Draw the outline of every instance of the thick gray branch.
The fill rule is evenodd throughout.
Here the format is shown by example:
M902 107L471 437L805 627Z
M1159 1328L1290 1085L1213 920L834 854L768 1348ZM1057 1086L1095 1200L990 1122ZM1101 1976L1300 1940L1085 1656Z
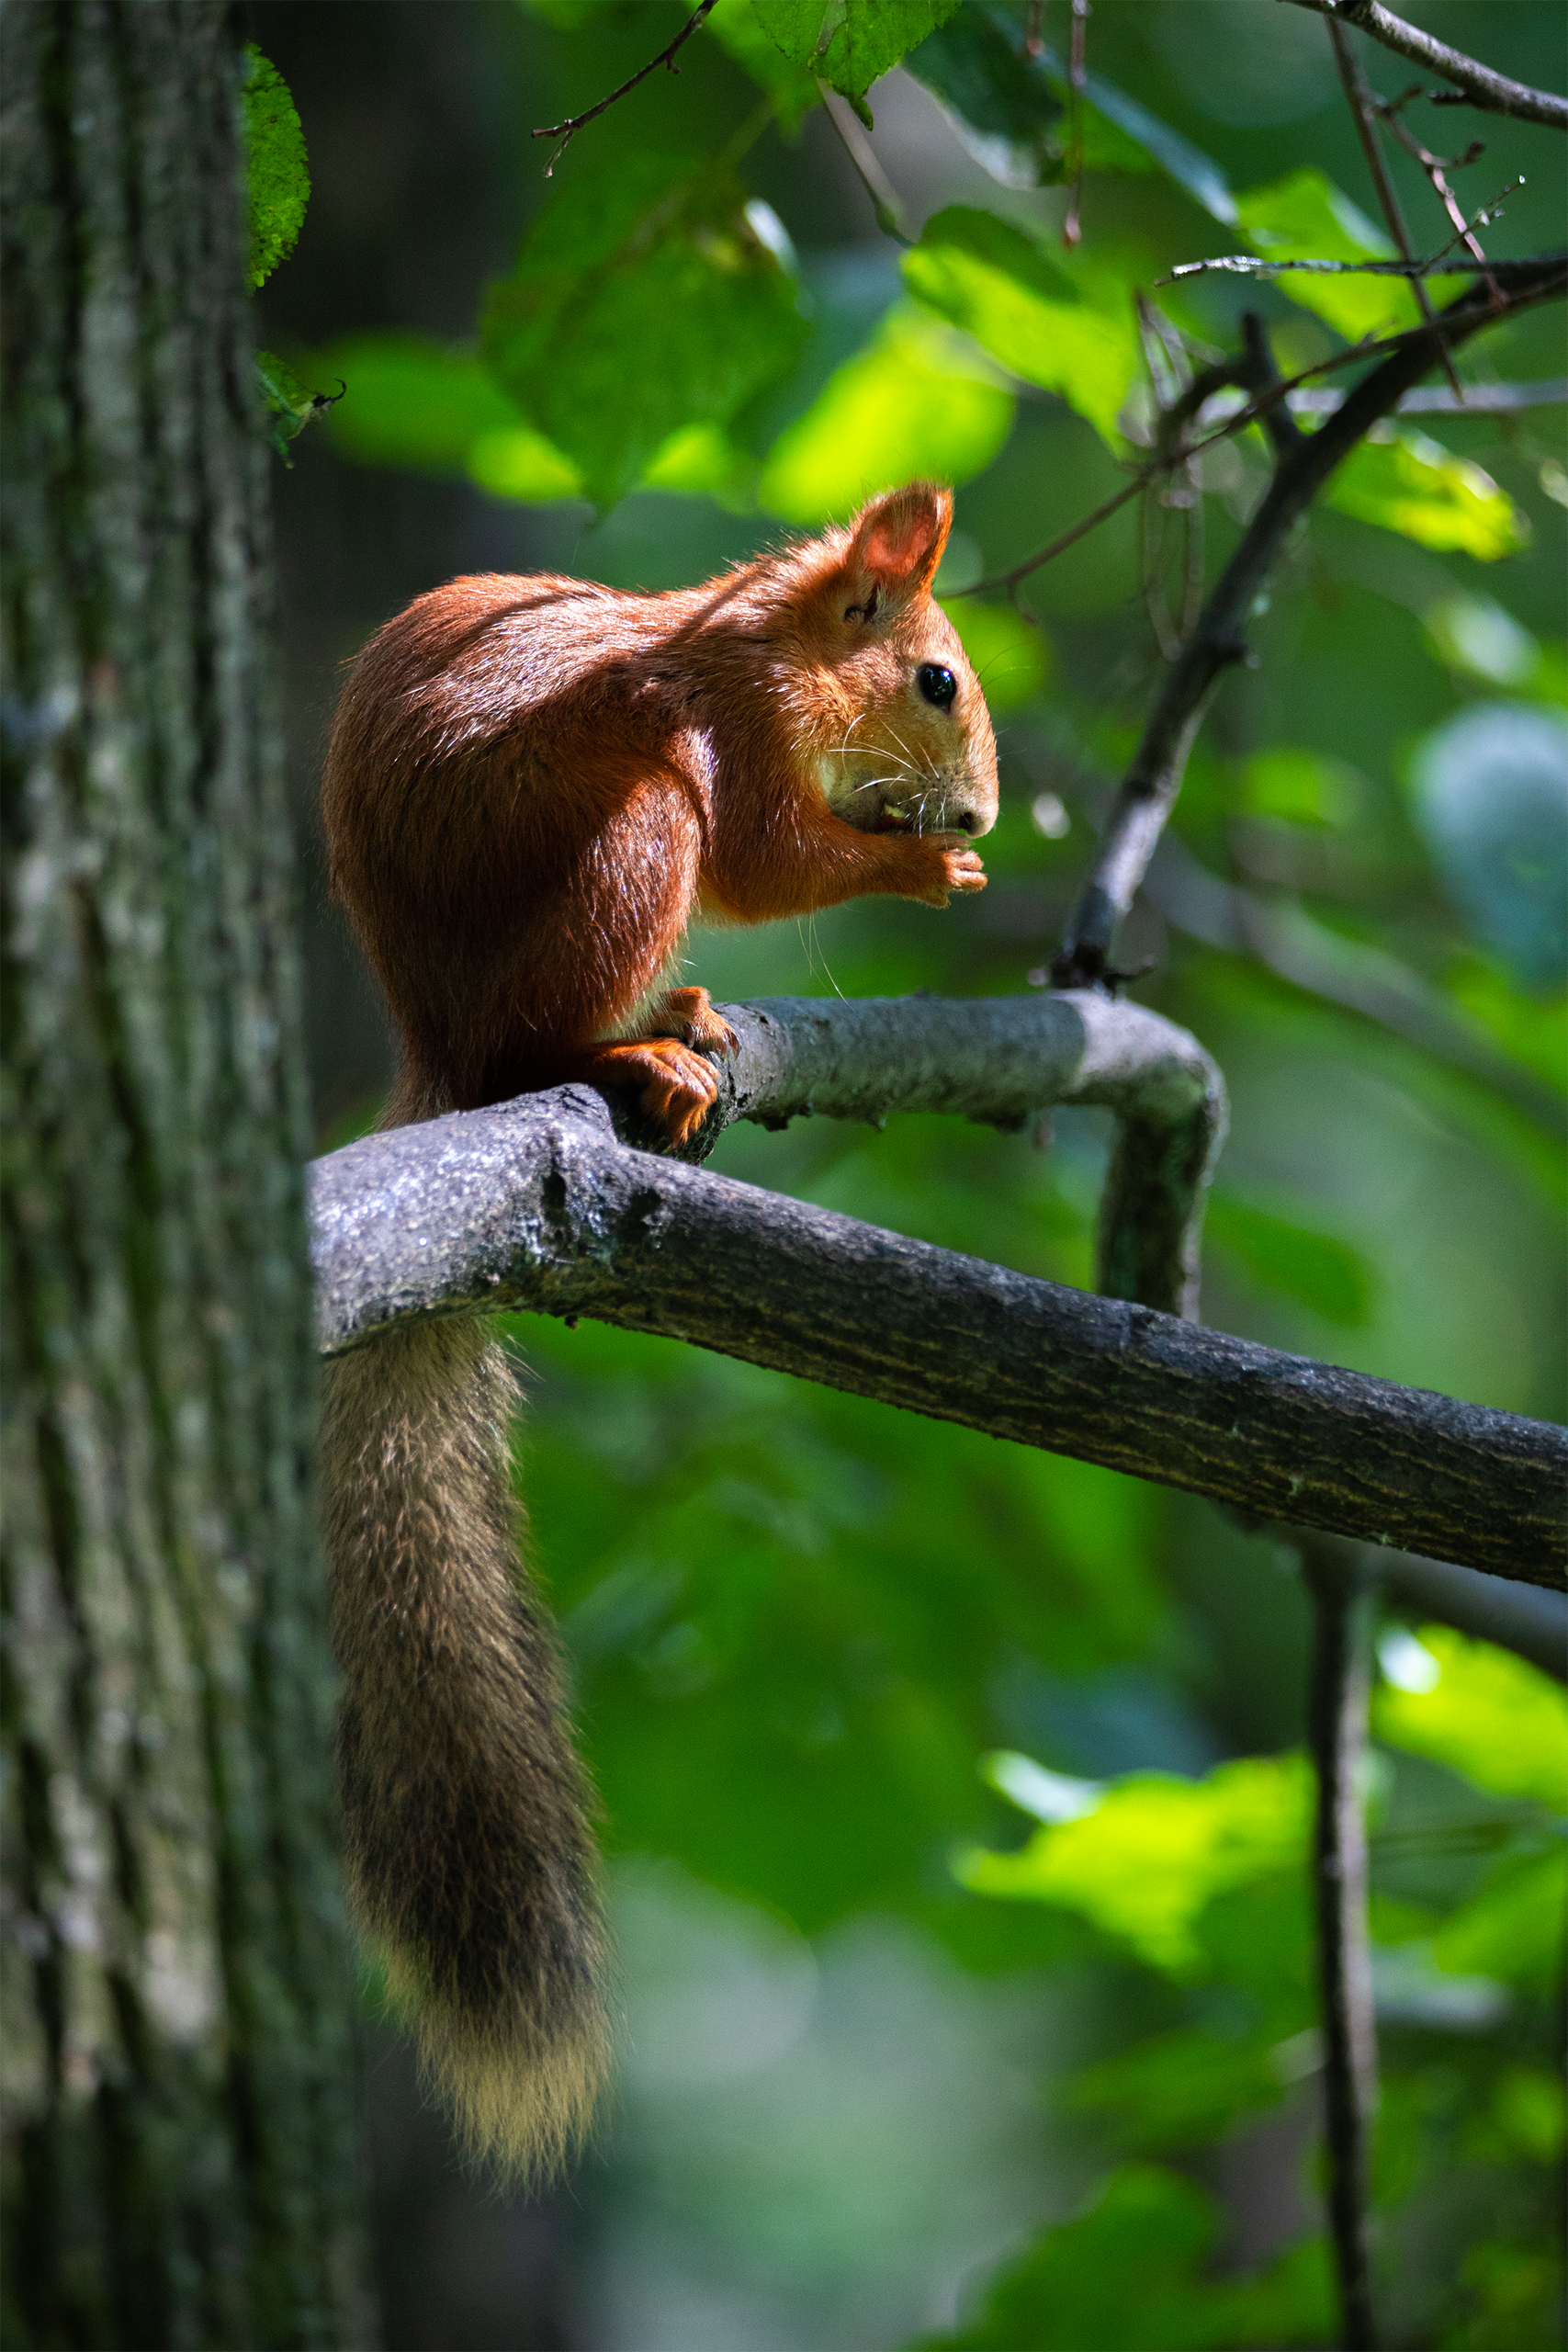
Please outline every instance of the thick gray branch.
M879 1124L893 1111L936 1111L1011 1131L1059 1102L1100 1105L1115 1114L1118 1132L1100 1210L1098 1286L1104 1295L1190 1315L1197 1311L1198 1247L1203 1193L1225 1132L1225 1097L1217 1068L1190 1035L1139 1006L1111 1003L1094 990L985 1000L768 1000L723 1009L740 1042L739 1053L716 1065L722 1092L694 1157L704 1157L725 1125L740 1116L774 1127L810 1112ZM634 1143L652 1139L623 1126Z
M570 1088L367 1139L317 1163L312 1172L321 1346L335 1354L410 1317L516 1306L664 1334L893 1404L1208 1496L1248 1512L1450 1558L1532 1583L1564 1582L1562 1496L1568 1432L1242 1342L1140 1306L1086 1295L907 1238L618 1143L602 1098L586 1088Z
M1513 81L1393 14L1377 0L1293 0L1293 4L1354 27L1393 51L1451 82L1475 107L1561 129L1568 128L1568 98Z

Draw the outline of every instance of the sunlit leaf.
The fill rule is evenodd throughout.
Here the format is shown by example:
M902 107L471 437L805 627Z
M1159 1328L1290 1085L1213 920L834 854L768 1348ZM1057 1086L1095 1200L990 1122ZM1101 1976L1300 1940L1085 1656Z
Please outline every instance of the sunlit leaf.
M793 522L811 523L846 516L869 495L923 475L958 484L985 469L1004 444L1013 418L1014 397L972 345L906 302L888 313L870 345L835 372L811 406L781 435L765 459L757 490L761 505Z
M1211 1897L1293 1862L1301 1856L1310 1799L1310 1776L1302 1758L1246 1758L1218 1767L1200 1782L1157 1774L1134 1774L1111 1785L1096 1809L1077 1818L1041 1827L1020 1852L1010 1854L969 1849L953 1865L962 1883L978 1894L1050 1904L1078 1911L1108 1933L1122 1938L1151 1965L1178 1974L1190 1969L1201 1956L1193 1926Z
M957 595L941 601L956 628L994 714L1003 714L1024 705L1043 689L1051 673L1050 647L1043 632L1010 606Z
M311 191L303 130L286 81L255 44L246 44L243 103L249 234L248 275L252 288L259 288L279 263L294 252Z
M754 14L767 34L793 64L808 69L833 88L856 100L954 11L961 0L750 0Z
M1428 1676L1402 1672L1399 1686L1384 1678L1375 1697L1372 1722L1377 1737L1447 1765L1497 1797L1528 1797L1568 1814L1568 1691L1511 1652L1435 1624L1421 1629L1418 1645L1436 1670Z
M1333 2321L1329 2272L1322 2242L1308 2239L1292 2247L1260 2276L1216 2278L1206 2275L1218 2233L1218 2213L1212 2199L1190 2179L1152 2165L1134 2162L1112 2173L1077 2219L1047 2229L990 2281L976 2316L951 2331L919 2339L925 2352L1073 2352L1114 2346L1116 2352L1223 2352L1224 2347L1263 2343L1283 2346L1324 2342Z
M1205 1221L1205 1237L1239 1261L1252 1283L1294 1297L1328 1320L1351 1328L1366 1323L1371 1307L1373 1272L1361 1254L1346 1242L1273 1214L1227 1188L1216 1186L1211 1193Z
M319 382L342 380L347 390L331 412L324 427L335 450L357 461L436 473L459 473L466 469L470 448L482 435L520 429L524 420L477 354L420 337L376 333L345 338L310 356L310 371Z
M1479 465L1452 454L1422 432L1384 421L1372 428L1331 477L1324 498L1335 509L1395 532L1438 551L1462 551L1487 562L1516 553L1529 541L1529 521Z
M720 425L710 423L682 427L656 451L642 473L642 486L711 497L737 508L749 505L757 470L755 462L735 447Z
M790 366L806 330L794 283L773 237L752 217L739 187L716 168L669 154L608 150L597 169L574 171L528 232L513 273L490 288L483 315L484 356L527 418L580 467L590 496L605 508L634 485L655 453L682 426L725 423L739 405Z
M467 469L473 481L493 496L527 503L546 503L583 495L583 482L580 469L537 430L520 423L513 425L493 428L478 435L467 452Z
M1139 363L1130 304L1122 316L1090 306L1043 242L986 212L955 206L927 222L920 243L903 257L905 281L920 300L970 334L1014 375L1056 393L1085 417L1115 452L1122 447L1116 420Z
M1351 262L1398 258L1392 243L1316 166L1301 168L1277 182L1240 193L1236 199L1236 218L1255 250L1268 261L1319 259ZM1416 324L1421 315L1408 284L1396 277L1319 275L1285 271L1274 281L1286 298L1318 315L1351 341Z

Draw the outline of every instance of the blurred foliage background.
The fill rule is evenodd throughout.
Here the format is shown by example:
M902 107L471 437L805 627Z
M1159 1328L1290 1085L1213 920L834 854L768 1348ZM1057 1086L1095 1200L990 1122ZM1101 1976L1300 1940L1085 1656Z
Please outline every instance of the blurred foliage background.
M389 2346L799 2352L909 2343L1118 2351L1329 2341L1304 1861L1305 1605L1292 1557L1198 1502L658 1341L514 1317L532 1400L517 1445L537 1561L565 1628L613 1865L626 2021L621 2086L601 2143L567 2187L526 2203L465 2183L397 2045L371 2022L370 2144ZM260 339L307 390L344 394L276 470L290 741L304 858L313 1080L322 1148L367 1125L392 1066L383 1015L324 892L312 806L339 665L408 597L458 571L562 569L632 588L689 583L919 472L959 485L942 591L983 673L998 723L1004 793L985 896L942 913L886 901L691 943L691 973L716 995L1019 992L1049 960L1112 786L1161 673L1195 511L1212 579L1266 480L1255 438L1216 445L1179 505L1127 506L1005 602L964 591L1051 540L1115 489L1149 438L1152 401L1132 294L1201 255L1387 250L1322 22L1261 0L1098 0L1089 26L1080 245L1062 244L1075 165L1064 0L1044 6L1039 66L1021 63L1022 13L914 0L851 7L825 59L839 124L788 51L822 16L793 0L735 0L558 158L529 132L594 103L681 29L681 7L612 0L251 0L247 29L293 93L314 185L297 250L259 295ZM1568 815L1562 406L1405 421L1356 456L1298 540L1202 732L1172 829L1122 943L1142 1000L1196 1031L1226 1071L1234 1120L1207 1229L1204 1318L1227 1330L1514 1411L1563 1418L1562 981ZM1558 1687L1505 1652L1385 1619L1371 1806L1382 2102L1377 2145L1378 2288L1390 2342L1529 2351L1561 2341L1562 1925L1568 1716ZM1106 1128L1070 1112L1032 1142L931 1119L728 1133L716 1164L744 1179L1067 1283L1087 1283ZM1203 277L1154 293L1196 357L1235 348L1239 311L1260 310L1287 372L1415 313L1394 280ZM1468 214L1517 179L1487 250L1540 252L1561 235L1562 148L1547 130L1416 105L1404 119L1444 151L1486 142L1456 183ZM1562 78L1561 14L1550 0L1425 0L1423 25L1529 83ZM1562 377L1562 319L1549 309L1489 333L1459 363L1471 384ZM1392 158L1418 252L1452 234L1420 170ZM1419 76L1368 49L1371 80L1390 97Z

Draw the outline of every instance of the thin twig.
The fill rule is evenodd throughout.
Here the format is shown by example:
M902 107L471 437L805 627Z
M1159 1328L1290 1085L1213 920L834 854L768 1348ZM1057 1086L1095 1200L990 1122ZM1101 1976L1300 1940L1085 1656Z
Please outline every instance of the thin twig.
M1090 0L1071 0L1071 27L1069 62L1070 147L1074 166L1072 193L1062 232L1063 246L1071 253L1081 239L1081 209L1085 170L1083 115L1086 76L1087 20L1090 11Z
M1062 950L1051 967L1055 986L1114 985L1110 953L1117 928L1131 906L1180 787L1185 764L1209 697L1225 669L1247 657L1243 630L1295 525L1337 466L1433 363L1438 340L1461 341L1493 322L1497 314L1480 288L1471 287L1432 324L1396 339L1401 346L1357 385L1342 407L1315 433L1302 437L1277 468L1273 482L1212 594L1180 660L1168 673L1113 808ZM1543 265L1535 287L1521 287L1505 314L1568 290L1568 266L1558 259Z
M1323 275L1377 275L1415 278L1426 276L1477 275L1478 268L1506 289L1560 256L1553 254L1532 256L1516 261L1483 260L1479 266L1472 257L1452 258L1446 248L1442 254L1412 263L1392 260L1352 262L1314 257L1273 261L1252 255L1218 256L1177 266L1166 277L1154 281L1157 285L1175 283L1206 272L1225 272L1268 277L1290 271ZM1507 187L1464 225L1463 234L1495 218L1502 198L1513 191ZM1408 331L1418 335L1427 330L1418 327Z
M1483 141L1474 140L1461 157L1442 159L1427 148L1399 118L1400 100L1389 105L1379 102L1379 110L1394 137L1418 163L1457 232L1458 239L1479 263L1485 265L1487 257L1445 176L1448 171L1466 167L1485 152ZM1500 300L1500 288L1488 273L1495 292Z
M1376 2102L1376 2054L1367 1914L1367 1843L1357 1771L1365 1746L1368 1705L1370 1605L1357 1546L1313 1536L1297 1545L1314 1611L1314 1642L1308 1711L1309 1742L1317 1775L1314 1869L1324 2066L1329 2220L1338 2280L1343 2352L1374 2352L1378 2340L1371 2303L1368 2241L1368 2142Z
M604 112L663 64L672 73L678 71L673 62L677 51L709 15L716 0L700 0L697 8L671 43L615 90L581 115L566 119L555 125L533 129L530 136L558 138L560 141L545 167L544 177L552 177L555 165L576 132Z
M1389 232L1404 261L1411 264L1416 258L1401 208L1378 137L1376 101L1342 23L1331 17L1326 26L1344 90ZM1412 282L1423 320L1429 322L1433 316L1431 301L1422 279L1416 277ZM1443 368L1455 395L1463 398L1450 356L1444 349L1440 354Z
M1293 0L1293 4L1351 26L1414 62L1454 84L1461 96L1440 94L1438 103L1470 103L1477 108L1568 130L1568 98L1518 83L1452 48L1393 14L1377 0Z
M1512 415L1534 408L1568 404L1568 378L1517 384L1466 385L1462 403L1456 401L1452 393L1441 388L1416 389L1404 396L1395 413L1399 414L1450 414L1461 412L1469 416ZM1297 414L1324 415L1332 413L1343 403L1344 394L1333 390L1295 391L1289 395L1289 405Z
M870 199L878 230L906 248L912 243L905 228L902 204L852 109L834 92L819 82L818 86L826 113Z

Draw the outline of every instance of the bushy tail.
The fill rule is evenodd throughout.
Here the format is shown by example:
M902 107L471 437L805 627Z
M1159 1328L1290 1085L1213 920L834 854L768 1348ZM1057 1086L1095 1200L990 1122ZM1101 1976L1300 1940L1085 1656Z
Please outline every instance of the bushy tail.
M554 1632L524 1585L507 1433L519 1396L510 1364L479 1319L427 1321L389 1333L328 1366L321 1448L326 1539L333 1577L333 1637L344 1685L339 1733L349 1890L363 1933L386 1964L392 2004L413 2018L425 2073L451 2109L466 2149L508 2175L548 2173L582 2138L606 2071L605 1948L585 1781L566 1731Z

